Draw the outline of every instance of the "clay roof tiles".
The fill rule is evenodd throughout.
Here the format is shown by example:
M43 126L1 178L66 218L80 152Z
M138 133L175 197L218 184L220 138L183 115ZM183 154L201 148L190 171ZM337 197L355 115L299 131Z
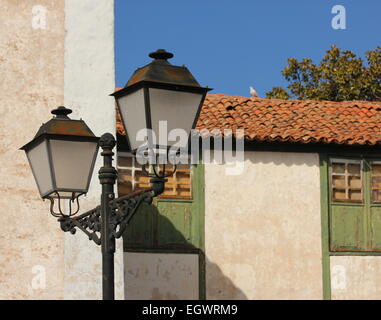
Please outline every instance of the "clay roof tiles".
M349 101L339 102L303 100L289 100L253 98L220 94L208 94L205 100L197 125L197 129L206 129L210 131L217 129L221 130L226 129L244 129L244 134L247 141L270 142L328 143L333 144L360 145L374 145L381 144L381 102ZM117 128L119 134L125 133L118 117Z

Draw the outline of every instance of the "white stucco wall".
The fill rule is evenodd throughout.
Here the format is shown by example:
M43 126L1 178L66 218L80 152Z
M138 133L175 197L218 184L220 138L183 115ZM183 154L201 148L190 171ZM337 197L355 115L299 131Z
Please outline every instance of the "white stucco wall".
M155 253L148 253L124 252L125 266L125 298L128 300L134 300L138 299L147 300L175 300L198 299L199 295L199 274L198 255L194 254L177 254Z
M381 257L377 256L330 256L331 286L331 298L335 300L368 299L381 299Z
M84 0L65 0L65 27L66 31L65 44L65 58L64 81L65 106L73 110L72 118L83 118L97 136L107 132L115 134L115 109L114 98L107 96L115 91L114 62L114 5L113 0L102 1ZM89 241L85 235L78 231L75 235L65 234L65 299L101 299L101 260L100 247ZM97 174L102 162L99 155L95 168L90 189L86 198L81 199L82 211L87 210L99 204L101 188ZM115 261L116 299L123 299L123 258L121 244L119 239Z
M1 217L0 228L0 299L63 299L63 234L56 220L49 213L49 203L41 199L25 154L18 149L31 140L42 123L52 118L50 111L63 103L64 0L41 0L37 1L23 0L1 0L0 5L0 176L0 213Z
M268 152L246 152L243 175L227 176L225 170L228 165L205 164L205 240L206 268L206 299L322 299L321 227L319 159L317 154Z

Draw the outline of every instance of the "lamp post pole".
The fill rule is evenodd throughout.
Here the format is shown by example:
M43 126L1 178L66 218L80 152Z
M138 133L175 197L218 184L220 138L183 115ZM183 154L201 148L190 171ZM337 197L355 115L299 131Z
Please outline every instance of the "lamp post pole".
M99 143L100 147L102 148L103 164L99 171L99 179L102 186L101 203L101 240L102 262L102 284L103 300L114 300L114 262L115 242L115 238L110 227L111 208L109 202L114 199L114 185L117 178L117 172L112 165L112 158L114 154L113 149L116 143L115 139L112 134L106 133L101 136Z

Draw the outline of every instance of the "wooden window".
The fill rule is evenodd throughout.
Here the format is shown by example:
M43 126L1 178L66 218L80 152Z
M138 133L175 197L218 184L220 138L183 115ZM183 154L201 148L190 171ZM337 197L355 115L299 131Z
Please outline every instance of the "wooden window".
M192 198L191 177L191 170L190 165L184 164L179 164L176 171L172 177L168 177L168 181L165 186L165 190L162 197L171 198L179 198L190 199Z
M359 160L335 159L331 159L331 190L332 198L334 202L361 203L363 200L363 192L362 169L362 162Z
M118 156L118 190L120 195L124 195L129 193L135 190L146 189L150 187L150 183L149 182L150 178L145 176L142 171L141 166L138 166L135 164L136 160L131 156L124 157Z
M381 251L381 161L365 157L361 159L345 159L331 158L329 171L330 179L330 245L330 251Z
M150 187L150 178L144 175L141 165L136 162L135 158L130 155L118 155L118 186L119 194L123 195L136 190L142 189L146 189ZM192 199L192 172L190 164L178 164L177 169L173 176L167 178L168 180L165 185L165 189L163 193L159 198L191 199ZM168 172L172 170L172 166L168 166L165 171Z

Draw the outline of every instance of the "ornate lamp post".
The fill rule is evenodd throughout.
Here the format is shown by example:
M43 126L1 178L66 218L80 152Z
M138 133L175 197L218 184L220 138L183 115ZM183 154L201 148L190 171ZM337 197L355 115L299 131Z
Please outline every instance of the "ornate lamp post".
M148 163L152 168L147 171L144 165L144 172L151 177L151 188L147 190L140 190L115 199L114 186L118 174L112 163L116 142L113 134L105 133L98 139L82 120L73 120L68 117L72 110L63 107L59 107L51 112L56 116L42 125L33 140L21 148L25 151L42 199L49 199L51 203L50 212L53 216L58 218L62 230L74 234L78 228L83 232L102 249L102 276L103 300L114 300L114 263L115 239L121 237L130 220L143 202L152 203L153 198L163 193L166 180L165 167L161 171L156 162ZM155 144L152 135L158 133L159 121L166 121L169 129L179 128L185 130L189 138L190 130L194 128L207 91L212 89L201 87L186 67L173 66L166 61L174 55L160 49L149 55L155 60L136 71L128 82L125 88L112 94L115 98L122 118L130 148L135 152L143 145L137 136L140 130L146 131L147 139L143 144L144 148L157 153L158 148L167 149L171 144ZM79 197L87 193L99 146L102 148L103 164L99 171L99 178L102 189L100 205L84 213L77 215L79 211ZM64 210L61 203L66 200L69 206ZM181 148L185 148L187 143L177 144ZM76 202L76 208L72 207Z

